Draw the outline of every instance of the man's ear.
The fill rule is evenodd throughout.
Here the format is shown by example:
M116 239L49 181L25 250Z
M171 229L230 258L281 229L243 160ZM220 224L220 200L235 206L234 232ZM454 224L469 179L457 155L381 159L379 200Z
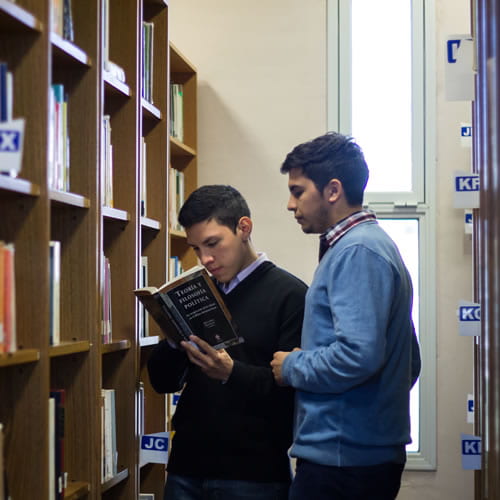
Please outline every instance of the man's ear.
M243 241L247 241L250 239L251 233L253 227L253 223L251 219L247 216L244 216L239 219L237 227L238 230L241 231L243 237Z
M343 187L341 182L339 179L333 178L328 182L323 191L325 197L328 202L333 203L337 201L341 197L343 193Z

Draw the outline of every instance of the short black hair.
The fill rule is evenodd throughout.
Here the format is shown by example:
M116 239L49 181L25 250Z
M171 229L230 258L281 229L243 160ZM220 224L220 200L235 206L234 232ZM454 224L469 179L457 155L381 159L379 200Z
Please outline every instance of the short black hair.
M251 217L250 210L246 201L237 189L228 185L206 185L198 188L192 192L180 210L178 217L179 222L184 228L188 228L199 222L209 221L213 219L220 224L228 227L235 233L239 220L244 216Z
M300 168L304 175L313 181L319 191L322 191L329 181L334 178L338 179L342 184L349 205L361 205L363 201L363 195L368 180L369 172L362 150L352 137L335 132L329 132L310 141L298 145L288 154L280 169L281 173L289 173L292 168Z

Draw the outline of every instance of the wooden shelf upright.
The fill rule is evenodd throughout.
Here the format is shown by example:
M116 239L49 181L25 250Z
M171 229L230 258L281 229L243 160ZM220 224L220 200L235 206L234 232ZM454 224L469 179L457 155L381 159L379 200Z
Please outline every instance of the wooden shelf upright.
M72 1L73 40L53 28L53 12L65 0L0 0L0 59L12 74L13 117L26 119L21 172L15 177L0 173L0 241L14 244L16 342L13 352L4 353L0 343L0 421L3 437L3 471L11 498L49 500L52 483L48 458L53 445L49 430L49 396L52 389L64 389L64 470L67 474L66 499L137 499L140 493L153 493L161 499L165 478L165 466L160 464L139 465L139 435L167 430L166 397L153 392L145 368L150 351L162 337L151 321L147 337L141 336L139 306L132 292L141 282L143 257L147 258L149 284L160 285L168 279L168 256L178 254L186 267L196 261L188 250L182 232L170 232L168 190L169 166L184 172L186 195L196 187L196 70L168 41L168 2L164 0L100 0ZM60 185L53 180L54 144L52 84L64 85L67 135L62 143L68 180ZM103 480L102 421L102 389L114 389L117 461L114 473ZM170 138L169 80L184 83L184 141ZM49 242L60 241L60 322L57 330L52 302L54 287L50 271ZM143 21L153 26L152 56L146 56L143 49ZM152 93L146 96L142 65L151 65ZM111 339L103 337L109 301L111 306ZM105 300L105 260L109 261L110 301ZM110 134L103 133L104 117L109 117ZM111 158L113 167L105 172L104 164ZM60 340L52 341L56 329ZM113 180L106 195L107 180Z
M169 51L170 69L170 82L182 85L183 105L183 134L181 138L170 135L170 168L182 173L184 178L184 191L182 196L185 200L191 192L198 186L197 171L197 72L195 67L179 50L176 46L170 43ZM197 259L192 250L187 246L185 236L182 230L170 224L170 256L177 256L184 270L197 264ZM169 193L175 192L175 188L171 187ZM173 201L171 196L169 201Z

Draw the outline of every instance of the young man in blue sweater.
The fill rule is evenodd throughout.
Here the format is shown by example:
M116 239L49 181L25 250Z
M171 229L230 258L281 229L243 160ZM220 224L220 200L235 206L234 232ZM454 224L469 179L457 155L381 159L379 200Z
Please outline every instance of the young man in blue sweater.
M274 351L294 349L300 342L306 284L269 261L264 254L256 252L251 242L252 222L246 201L236 189L222 185L201 186L191 194L179 213L179 221L186 230L187 242L213 277L236 324L244 342L224 350L215 350L196 336L191 338L202 350L184 342L182 350L173 348L164 340L153 350L148 361L149 376L154 389L161 393L182 391L173 419L174 436L167 468L168 472L164 500L287 500L291 471L287 453L292 441L293 389L277 386L270 365Z
M320 233L320 261L306 297L301 349L276 352L271 365L277 382L297 389L295 433L291 454L297 458L297 468L289 500L393 500L397 495L406 458L405 445L410 442L409 393L420 372L420 355L411 315L412 305L412 286L409 274L395 244L379 225L373 212L362 209L363 195L368 178L368 170L362 151L352 139L337 133L329 133L296 147L288 154L281 168L281 173L288 173L290 196L288 206L305 233Z

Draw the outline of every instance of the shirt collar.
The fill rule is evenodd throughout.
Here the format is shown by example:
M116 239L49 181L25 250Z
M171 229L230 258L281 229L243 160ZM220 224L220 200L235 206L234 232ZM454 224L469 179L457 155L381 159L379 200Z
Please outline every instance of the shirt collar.
M320 260L326 251L331 247L343 236L351 229L357 225L369 221L376 220L376 216L375 212L369 209L364 209L354 213L332 226L320 236Z
M248 266L238 273L229 283L224 283L216 282L221 291L225 294L227 294L231 291L241 282L247 277L264 262L268 260L267 255L262 252L258 252L258 258L254 261Z

